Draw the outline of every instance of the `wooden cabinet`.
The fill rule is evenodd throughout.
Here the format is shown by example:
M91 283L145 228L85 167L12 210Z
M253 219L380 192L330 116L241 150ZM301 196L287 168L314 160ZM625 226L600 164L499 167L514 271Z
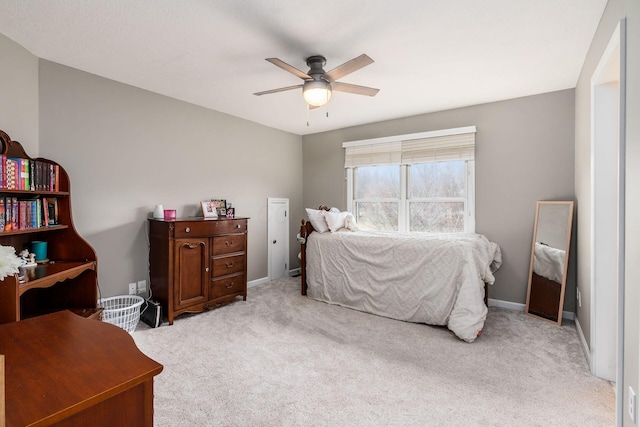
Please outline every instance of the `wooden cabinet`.
M162 371L163 366L141 353L127 331L110 324L81 318L66 310L18 322L0 325L0 354L6 355L6 426L129 426L153 426L153 378ZM0 425L5 426L5 417L0 420Z
M247 228L248 218L187 218L173 220L149 219L149 232L150 250L149 254L150 274L150 285L153 297L159 301L171 325L175 317L185 312L194 313L221 306L240 296L246 301L247 289L246 260L247 252Z
M97 259L95 251L76 231L72 222L69 178L63 167L48 159L31 159L18 142L14 141L5 133L0 131L1 152L8 158L17 158L35 160L44 164L56 165L58 186L54 191L37 190L33 191L0 188L0 198L12 197L21 200L31 200L47 198L56 198L58 208L58 224L37 228L0 230L0 245L14 247L17 253L30 246L32 241L47 241L47 262L23 269L21 277L15 275L4 278L0 283L0 323L12 322L31 317L64 309L74 309L79 310L97 307Z

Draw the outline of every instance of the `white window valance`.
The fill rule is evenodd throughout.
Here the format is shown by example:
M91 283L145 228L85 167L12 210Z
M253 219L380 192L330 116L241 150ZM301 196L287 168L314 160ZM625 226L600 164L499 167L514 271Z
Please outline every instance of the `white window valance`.
M468 160L474 160L476 126L467 127L373 139L347 142L343 143L345 150L345 168L376 165L421 163L435 161Z
M402 157L402 141L392 141L373 144L365 144L352 146L346 149L345 158L345 167L352 167L368 165L377 165L400 164Z

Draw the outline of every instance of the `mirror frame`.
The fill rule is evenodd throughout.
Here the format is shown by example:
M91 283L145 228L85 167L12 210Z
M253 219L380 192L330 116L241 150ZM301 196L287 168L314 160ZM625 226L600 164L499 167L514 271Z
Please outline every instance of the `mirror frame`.
M574 215L574 201L537 201L536 208L535 219L531 249L530 265L529 272L525 311L526 314L561 326L563 317L562 318L565 295L571 241L572 227ZM557 321L552 320L530 311L530 302L533 274L535 247L540 209L543 205L567 205L569 208L569 214L567 221L566 249L565 253L562 280L560 292L560 298L558 304Z

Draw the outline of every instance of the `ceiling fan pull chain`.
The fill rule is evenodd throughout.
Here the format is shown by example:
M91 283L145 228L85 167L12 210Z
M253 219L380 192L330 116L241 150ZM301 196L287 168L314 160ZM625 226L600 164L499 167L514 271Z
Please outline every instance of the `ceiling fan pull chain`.
M306 122L308 128L310 126L309 121L309 114L310 108L309 104L306 104L306 117L307 115L306 120L307 118Z

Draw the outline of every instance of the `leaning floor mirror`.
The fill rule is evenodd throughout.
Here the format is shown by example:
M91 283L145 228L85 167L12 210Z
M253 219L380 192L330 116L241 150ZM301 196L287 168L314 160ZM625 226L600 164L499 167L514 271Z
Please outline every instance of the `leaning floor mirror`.
M538 201L537 203L531 254L526 305L526 313L561 325L567 275L572 224L573 220L574 202L570 201Z

